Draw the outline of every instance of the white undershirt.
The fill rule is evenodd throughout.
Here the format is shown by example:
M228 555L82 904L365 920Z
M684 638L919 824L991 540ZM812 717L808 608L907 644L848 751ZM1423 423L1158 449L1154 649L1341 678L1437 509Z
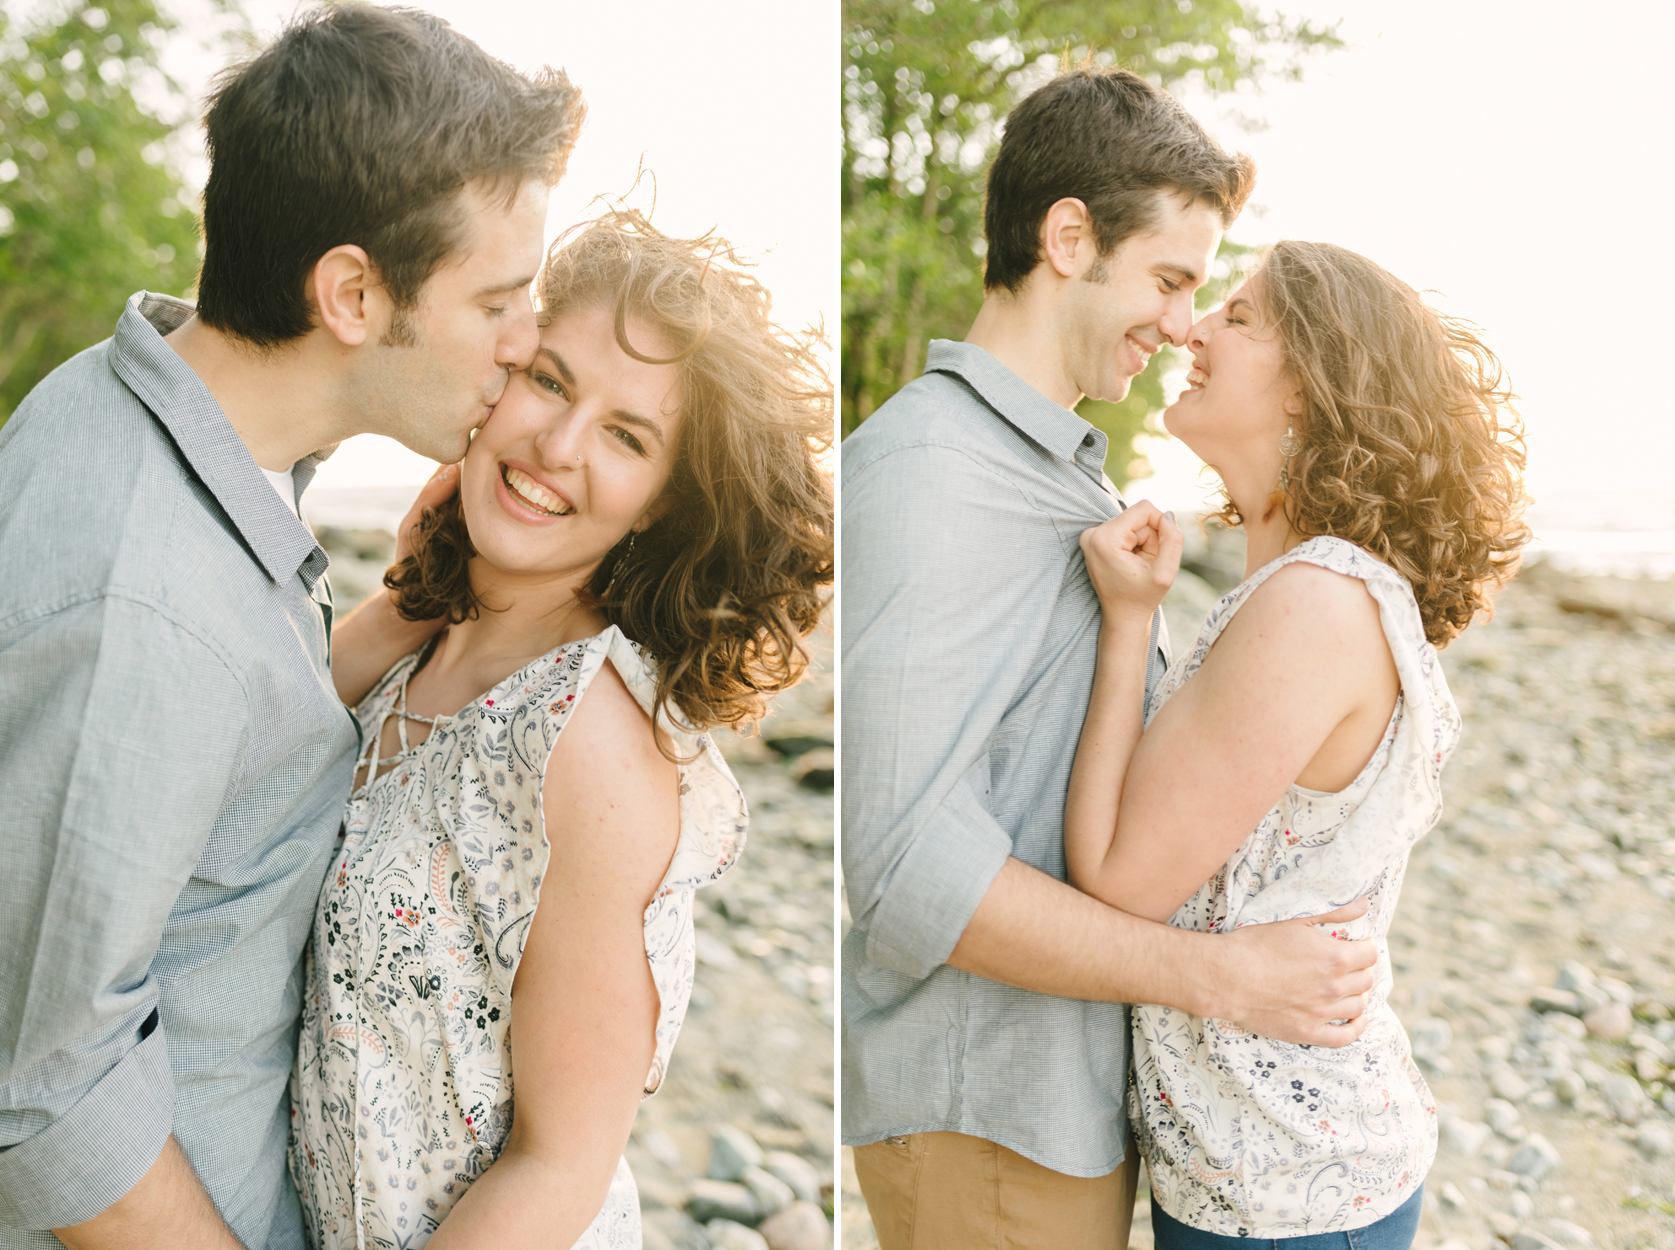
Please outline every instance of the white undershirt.
M297 515L297 506L295 496L295 485L292 470L272 471L262 468L263 473L274 487L276 491L289 510Z

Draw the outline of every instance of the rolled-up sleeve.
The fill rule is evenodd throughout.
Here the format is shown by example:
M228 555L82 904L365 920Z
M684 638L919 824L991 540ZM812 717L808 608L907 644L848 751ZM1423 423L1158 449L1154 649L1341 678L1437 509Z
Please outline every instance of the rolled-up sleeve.
M64 1227L90 1219L121 1197L149 1170L170 1134L175 1097L159 983L152 966L166 922L201 855L237 773L247 713L244 691L223 658L185 622L137 599L106 594L0 629L0 794L5 795L5 850L0 889L0 1222L25 1230Z
M1011 838L991 815L988 796L992 740L1045 629L1046 613L1020 609L1056 595L1065 562L1054 529L1012 480L958 447L913 444L859 463L843 479L842 700L842 846L845 883L856 927L866 933L868 959L880 966L913 977L926 977L945 962L1013 848Z

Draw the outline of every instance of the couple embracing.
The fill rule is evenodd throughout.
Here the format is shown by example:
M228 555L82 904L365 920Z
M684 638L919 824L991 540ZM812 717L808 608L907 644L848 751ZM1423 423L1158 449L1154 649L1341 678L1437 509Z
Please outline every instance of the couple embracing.
M541 258L545 204L583 119L579 95L561 73L521 77L428 15L356 5L317 10L219 83L205 119L211 158L198 305L139 292L107 340L59 368L26 399L0 436L0 784L7 810L0 927L0 1247L639 1246L638 1201L622 1155L639 1100L660 1084L693 986L693 892L732 865L747 830L744 801L708 731L760 717L764 697L796 679L831 571L832 499L814 452L830 430L830 390L806 342L770 322L766 295L717 239L672 240L626 212L578 228ZM326 558L298 514L323 448L371 430L445 463L404 521L386 591L334 622Z
M1195 319L1192 296L1254 184L1249 158L1224 153L1173 99L1129 72L1085 69L1058 76L1013 109L988 178L985 298L965 342L933 342L925 370L844 443L843 850L854 927L843 943L843 1131L882 1247L1126 1247L1140 1154L1148 1165L1158 1250L1210 1250L1256 1239L1297 1250L1406 1250L1436 1142L1435 1106L1392 1009L1386 939L1410 847L1441 815L1440 775L1460 728L1435 652L1485 608L1523 543L1520 439L1494 355L1472 334L1366 258L1327 244L1277 243L1221 308ZM1247 574L1173 663L1158 608L1177 570L1184 539L1171 514L1122 500L1102 472L1107 440L1072 410L1084 395L1116 401L1165 342L1191 354L1187 385L1164 422L1221 477L1224 520L1246 531Z

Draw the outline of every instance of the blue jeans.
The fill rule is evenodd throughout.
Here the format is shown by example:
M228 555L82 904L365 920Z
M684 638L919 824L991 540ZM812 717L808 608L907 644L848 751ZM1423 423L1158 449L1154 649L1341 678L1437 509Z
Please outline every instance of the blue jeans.
M1348 1231L1282 1238L1235 1237L1202 1231L1175 1220L1161 1208L1154 1197L1151 1201L1152 1227L1156 1250L1230 1250L1260 1246L1273 1250L1409 1250L1420 1222L1423 1188L1422 1184L1409 1199L1395 1211L1370 1225Z

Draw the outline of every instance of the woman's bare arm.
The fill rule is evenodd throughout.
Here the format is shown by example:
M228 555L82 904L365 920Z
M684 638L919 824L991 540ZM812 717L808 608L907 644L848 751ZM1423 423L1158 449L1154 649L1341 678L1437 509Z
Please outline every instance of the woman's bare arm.
M1284 793L1318 759L1330 757L1340 767L1346 752L1369 758L1392 711L1399 687L1375 603L1359 581L1309 564L1292 564L1252 592L1192 678L1174 694L1139 741L1123 774L1114 824L1081 833L1099 854L1083 849L1073 881L1092 896L1138 916L1164 921L1221 867ZM1357 765L1326 789L1352 781ZM1107 759L1101 780L1117 769L1117 761Z
M412 623L397 613L391 594L387 590L374 593L334 625L332 632L332 678L338 696L347 706L354 707L396 662L425 643L445 622L441 619ZM411 553L411 534L427 510L438 506L457 490L458 465L443 465L423 487L398 528L393 564L398 564Z
M552 853L515 982L510 1032L515 1081L513 1125L503 1153L466 1192L428 1244L436 1250L573 1244L600 1210L630 1131L653 1057L659 1002L644 949L643 914L672 860L679 830L678 773L656 749L649 720L608 662L582 698L553 751L543 786L543 810Z
M1095 675L1069 783L1064 820L1067 877L1072 884L1101 898L1088 884L1098 882L1115 833L1126 775L1142 733L1150 621L1177 573L1184 538L1176 525L1148 501L1140 501L1118 516L1082 533L1081 545L1089 574L1101 602L1102 619L1098 637Z

